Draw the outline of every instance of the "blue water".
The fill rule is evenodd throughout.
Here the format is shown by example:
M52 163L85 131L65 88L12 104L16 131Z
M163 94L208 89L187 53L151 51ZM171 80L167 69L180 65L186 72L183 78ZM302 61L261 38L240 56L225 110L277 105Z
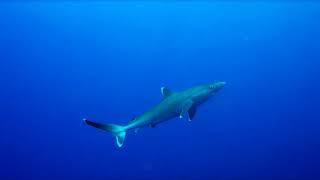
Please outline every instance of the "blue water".
M320 179L319 89L320 43L320 3L305 3L229 2L225 3L193 2L123 2L119 3L111 2L79 3L72 2L56 3L20 3L0 3L0 80L1 84L0 167L0 179L179 179ZM154 128L140 129L138 133L130 132L122 149L117 148L112 135L84 125L81 120L86 117L98 122L122 124L147 110L161 100L160 86L167 86L173 91L179 91L193 86L212 82L216 80L226 81L227 85L211 100L200 107L193 122L177 119L169 121Z

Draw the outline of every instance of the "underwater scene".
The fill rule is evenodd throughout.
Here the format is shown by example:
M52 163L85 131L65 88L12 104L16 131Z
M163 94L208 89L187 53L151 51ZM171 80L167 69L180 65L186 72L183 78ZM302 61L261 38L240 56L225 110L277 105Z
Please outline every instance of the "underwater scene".
M0 2L0 103L1 107L0 144L0 180L88 179L92 180L163 179L210 180L311 179L320 179L320 32L320 3L291 1L88 1L21 1L11 2Z

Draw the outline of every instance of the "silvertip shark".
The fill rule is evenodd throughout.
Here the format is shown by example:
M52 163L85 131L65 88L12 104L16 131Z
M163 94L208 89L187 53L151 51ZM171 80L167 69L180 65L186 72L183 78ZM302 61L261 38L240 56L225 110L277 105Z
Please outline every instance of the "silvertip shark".
M87 119L83 119L86 124L99 129L109 132L115 136L118 147L122 147L126 136L127 131L132 130L136 130L143 127L152 127L152 128L161 123L176 117L182 118L187 116L190 122L194 117L196 113L198 106L202 104L224 87L226 83L221 81L214 83L198 86L179 92L172 92L168 87L162 87L161 91L163 98L161 102L148 111L136 117L125 125L107 124L100 123L91 121Z

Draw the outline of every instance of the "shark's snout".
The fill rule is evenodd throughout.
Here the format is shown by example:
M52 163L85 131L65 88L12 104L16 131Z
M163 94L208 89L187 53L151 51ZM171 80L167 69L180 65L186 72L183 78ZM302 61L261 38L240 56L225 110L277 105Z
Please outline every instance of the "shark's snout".
M226 82L222 81L217 83L220 88L224 87L226 84Z
M217 82L210 85L209 88L213 90L215 92L221 89L225 86L226 82L222 81L218 82Z

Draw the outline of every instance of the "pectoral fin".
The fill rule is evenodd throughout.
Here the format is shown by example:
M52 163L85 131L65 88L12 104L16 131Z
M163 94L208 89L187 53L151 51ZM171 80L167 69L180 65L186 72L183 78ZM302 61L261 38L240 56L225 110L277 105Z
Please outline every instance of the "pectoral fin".
M187 114L191 107L192 107L194 103L192 100L188 100L184 103L183 103L180 115L180 118L184 118L182 117Z
M189 109L188 113L189 119L189 121L193 120L194 117L196 113L196 109L197 109L195 105L194 105Z

